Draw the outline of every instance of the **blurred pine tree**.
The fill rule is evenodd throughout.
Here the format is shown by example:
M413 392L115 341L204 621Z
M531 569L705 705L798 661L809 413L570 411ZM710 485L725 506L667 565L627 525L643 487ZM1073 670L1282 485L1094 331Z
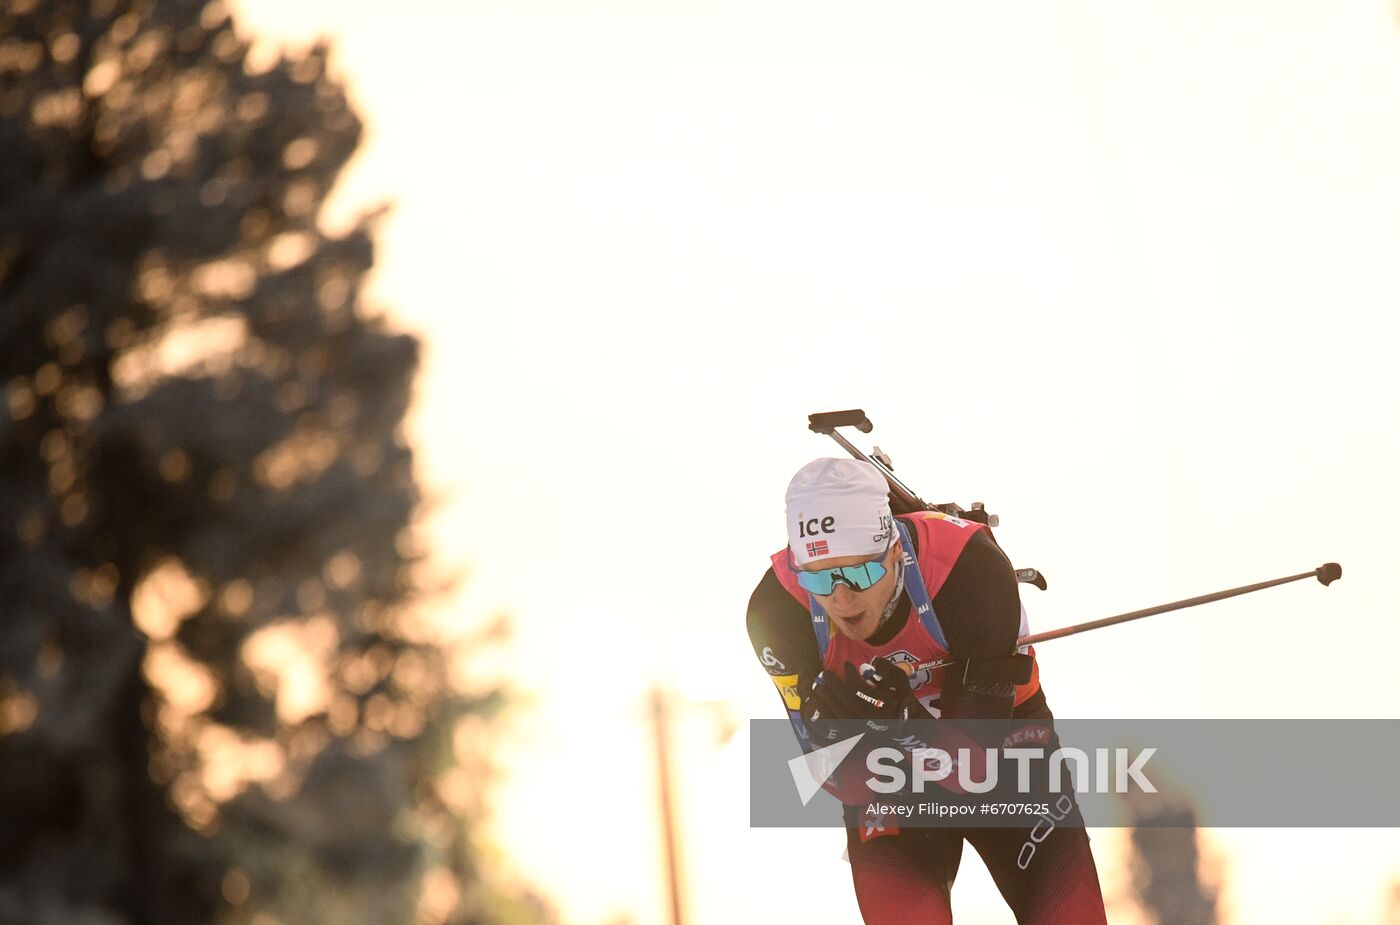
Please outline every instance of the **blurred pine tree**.
M327 75L324 46L257 72L222 6L197 0L4 0L0 15L0 922L49 923L466 923L544 921L537 902L486 888L462 815L477 808L482 785L468 729L489 717L495 697L466 697L450 685L448 657L413 618L418 593L412 527L421 499L403 430L419 344L364 310L359 291L374 258L370 218L341 238L317 226L322 204L362 134L342 88Z

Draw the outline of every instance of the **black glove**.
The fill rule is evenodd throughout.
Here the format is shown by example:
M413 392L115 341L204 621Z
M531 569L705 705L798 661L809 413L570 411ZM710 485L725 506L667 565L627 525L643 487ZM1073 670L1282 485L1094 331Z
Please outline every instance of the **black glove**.
M849 661L844 667L843 677L827 670L819 673L803 708L802 715L813 737L825 741L835 741L845 730L849 735L850 725L838 729L831 723L842 720L862 720L869 731L884 733L892 732L908 718L928 718L928 714L913 695L907 673L897 664L884 657L875 659L862 675Z

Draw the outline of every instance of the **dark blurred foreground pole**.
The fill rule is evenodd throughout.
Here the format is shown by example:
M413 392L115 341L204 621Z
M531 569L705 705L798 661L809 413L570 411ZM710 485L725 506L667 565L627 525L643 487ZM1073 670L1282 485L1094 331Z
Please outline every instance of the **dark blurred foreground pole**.
M669 713L666 694L658 685L651 691L651 714L656 753L658 786L666 865L666 873L671 925L683 925L684 919L678 853L677 819L673 799L673 787L669 756Z

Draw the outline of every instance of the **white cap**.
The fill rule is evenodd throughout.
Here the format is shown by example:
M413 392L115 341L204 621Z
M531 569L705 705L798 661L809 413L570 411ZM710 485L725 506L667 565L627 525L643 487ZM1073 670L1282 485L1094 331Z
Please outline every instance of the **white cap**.
M865 461L843 458L822 458L813 461L798 471L788 486L786 500L788 540L795 561L799 566L823 559L858 555L873 557L890 546L893 526L888 499L888 485L876 467Z

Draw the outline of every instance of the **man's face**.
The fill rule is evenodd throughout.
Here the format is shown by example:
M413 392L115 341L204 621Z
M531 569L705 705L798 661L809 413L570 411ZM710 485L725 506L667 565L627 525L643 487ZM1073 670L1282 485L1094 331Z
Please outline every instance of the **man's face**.
M858 640L865 640L873 634L879 625L880 617L893 594L895 583L895 564L900 553L900 544L897 540L882 559L886 574L865 591L857 591L837 580L830 595L814 595L831 619L835 628L845 636ZM809 571L818 571L829 568L857 565L871 560L865 556L849 556L809 563L801 569Z

